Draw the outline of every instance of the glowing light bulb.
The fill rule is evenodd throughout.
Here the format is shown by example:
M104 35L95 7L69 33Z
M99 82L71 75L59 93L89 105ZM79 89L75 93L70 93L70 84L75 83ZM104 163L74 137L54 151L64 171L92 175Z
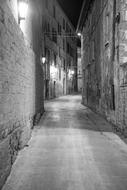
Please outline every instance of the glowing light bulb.
M25 19L27 15L28 5L29 4L25 1L19 1L19 18L21 19Z

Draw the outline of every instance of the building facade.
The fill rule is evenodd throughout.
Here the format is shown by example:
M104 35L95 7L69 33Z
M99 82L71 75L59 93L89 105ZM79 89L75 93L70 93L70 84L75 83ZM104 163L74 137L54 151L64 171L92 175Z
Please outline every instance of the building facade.
M79 46L77 49L77 76L78 88L78 92L81 93L82 93L82 69L81 56L81 49Z
M82 55L83 77L83 90L82 95L83 103L88 106L100 113L104 116L110 121L125 135L127 130L127 66L127 30L126 26L127 22L127 0L118 1L120 0L84 0L83 5L78 24L77 30L82 31Z
M52 98L71 93L75 91L77 87L77 54L76 39L75 30L71 23L65 14L56 0L46 0L44 1L43 18L43 24L42 31L44 44L43 45L43 54L46 58L46 62L44 64L44 87L44 93L45 99L47 99Z
M26 145L30 137L31 133L31 129L33 128L34 124L40 117L44 110L43 101L43 75L41 63L40 58L42 51L42 39L41 32L42 26L41 22L42 18L41 13L42 13L41 6L41 0L36 1L32 0L28 2L28 11L26 16L23 20L23 15L19 17L19 2L21 1L13 0L0 0L0 190L4 183L11 169L13 163L19 150ZM20 6L22 12L20 14L23 14L25 9L23 9Z

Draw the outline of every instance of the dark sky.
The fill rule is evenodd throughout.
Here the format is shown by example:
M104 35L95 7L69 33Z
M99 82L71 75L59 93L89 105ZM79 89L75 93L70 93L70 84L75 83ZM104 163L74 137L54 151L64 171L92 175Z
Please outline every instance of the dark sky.
M80 12L82 5L83 0L58 0L58 1L62 7L64 11L67 15L71 21L75 28L76 28L78 20L80 13Z

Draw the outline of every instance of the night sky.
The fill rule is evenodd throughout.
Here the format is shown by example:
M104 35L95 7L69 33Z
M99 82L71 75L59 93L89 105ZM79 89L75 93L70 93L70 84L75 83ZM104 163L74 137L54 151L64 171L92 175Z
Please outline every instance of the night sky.
M81 9L83 0L58 0L59 4L60 4L64 11L67 15L71 21L75 28L76 28L77 24Z

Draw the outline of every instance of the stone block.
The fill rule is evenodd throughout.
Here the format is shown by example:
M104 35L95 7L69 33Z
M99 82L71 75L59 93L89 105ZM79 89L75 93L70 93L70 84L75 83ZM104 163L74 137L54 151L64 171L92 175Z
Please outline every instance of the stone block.
M11 169L11 161L12 157L11 159L10 149L9 142L10 142L10 138L8 136L8 138L1 142L0 143L0 190L3 185L7 177L8 176Z
M40 67L35 58L36 57L35 53L26 40L19 26L14 18L10 8L6 5L6 1L3 1L4 6L0 3L0 57L0 119L0 190L4 182L10 171L11 167L15 160L19 150L26 145L31 135L31 129L33 125L33 117L38 110L43 110L43 80L42 73ZM36 78L38 79L37 84L39 83L41 85L36 85L36 89L35 86ZM40 99L36 95L36 90L39 95ZM36 106L36 111L35 110Z

